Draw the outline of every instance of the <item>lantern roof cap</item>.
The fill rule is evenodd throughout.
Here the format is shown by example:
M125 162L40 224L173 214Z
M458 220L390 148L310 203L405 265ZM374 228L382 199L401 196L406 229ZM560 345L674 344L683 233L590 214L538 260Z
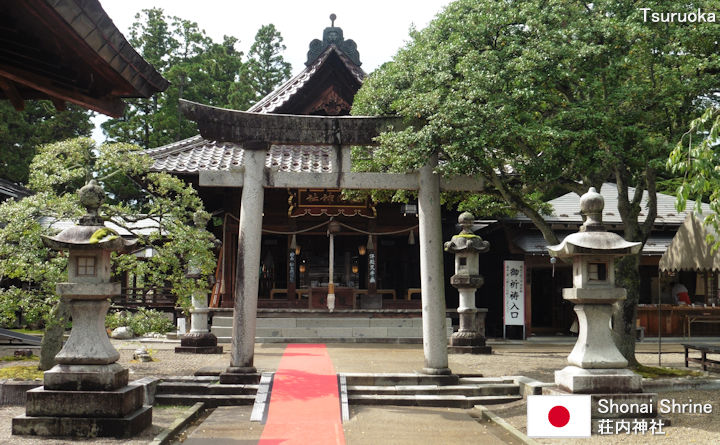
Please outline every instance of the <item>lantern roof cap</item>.
M137 239L127 240L120 237L116 231L105 226L103 218L99 216L98 211L105 198L105 193L101 186L94 180L90 180L85 186L78 190L78 197L80 202L86 209L87 213L79 219L78 224L65 229L54 237L42 236L43 242L46 246L56 250L100 250L123 251L135 245Z
M581 212L587 219L577 232L566 237L559 245L547 246L550 256L563 258L578 255L600 255L623 256L638 253L642 247L642 242L628 242L616 233L606 231L602 221L602 214L604 207L604 199L592 186L580 199Z
M462 228L461 232L457 235L454 235L451 240L444 244L444 250L453 253L459 253L468 252L483 253L489 251L489 242L485 241L479 236L474 234L471 228L472 228L475 217L469 212L464 212L458 216L458 222Z

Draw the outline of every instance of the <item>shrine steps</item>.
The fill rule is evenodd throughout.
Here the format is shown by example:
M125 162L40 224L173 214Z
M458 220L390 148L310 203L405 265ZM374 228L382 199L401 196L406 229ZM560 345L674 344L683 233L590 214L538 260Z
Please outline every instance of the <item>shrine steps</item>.
M409 373L376 374L362 373L339 373L341 398L349 405L450 407L466 409L472 408L476 405L489 405L513 402L522 399L520 384L513 378L446 375L438 376ZM238 385L234 384L219 384L218 376L168 377L156 386L154 400L154 404L173 405L191 405L202 401L208 407L239 405L252 405L256 403L259 384Z
M422 318L416 314L402 318L379 317L370 315L360 316L356 315L327 317L309 316L258 317L256 327L256 342L261 343L410 343L418 344L422 342ZM211 332L216 335L220 343L230 343L232 334L232 316L216 314L212 320ZM447 336L452 335L452 324L450 318L446 318Z
M352 374L347 373L339 375L347 382L346 391L349 405L381 405L451 407L468 409L478 405L486 405L508 403L522 399L519 385L511 379L499 378L444 376L431 376L412 374Z
M165 405L192 405L198 402L204 402L206 407L250 405L254 404L258 388L258 384L219 384L219 377L212 377L198 376L194 377L177 377L165 379L156 386L155 393L155 403Z

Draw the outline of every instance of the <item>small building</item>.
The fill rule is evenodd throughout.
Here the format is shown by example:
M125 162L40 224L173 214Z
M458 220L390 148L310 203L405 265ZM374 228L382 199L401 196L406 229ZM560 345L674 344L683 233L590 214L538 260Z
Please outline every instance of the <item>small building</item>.
M562 288L572 287L572 265L561 262L551 263L546 247L547 243L540 232L525 215L510 217L490 224L479 232L491 245L490 254L481 257L481 271L485 271L486 283L481 292L489 293L484 299L488 304L488 332L490 336L502 335L503 293L502 280L503 260L523 261L525 269L525 324L527 334L545 335L568 334L575 319L571 304L562 299ZM676 211L674 196L657 193L657 216L651 233L641 252L639 318L647 305L657 302L659 296L664 295L663 300L669 302L669 287L658 271L659 262L688 213ZM579 210L580 196L575 193L568 193L548 202L552 210L545 218L561 241L576 230L584 222ZM605 202L603 221L608 230L622 234L623 226L618 209L618 193L616 184L604 183L599 191ZM646 208L648 191L644 191L641 208ZM688 200L687 209L692 209L695 203ZM636 190L630 186L628 193L632 197ZM638 217L643 221L646 214L643 210ZM709 206L703 203L702 208L709 211Z

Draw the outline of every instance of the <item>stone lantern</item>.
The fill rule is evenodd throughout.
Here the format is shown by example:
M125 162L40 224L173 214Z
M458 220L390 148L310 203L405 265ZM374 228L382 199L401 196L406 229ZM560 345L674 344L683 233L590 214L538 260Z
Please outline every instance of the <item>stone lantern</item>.
M479 273L479 254L489 251L489 243L473 233L471 229L475 217L469 212L464 212L458 217L458 221L462 227L462 231L444 244L444 250L455 254L455 274L451 278L451 284L459 291L459 305L458 310L460 321L459 331L452 334L450 341L449 352L462 353L490 354L491 348L486 343L484 333L479 331L478 326L482 324L484 326L484 317L486 313L486 309L480 314L475 305L475 294L477 289L483 285L484 279ZM482 323L478 322L478 315L482 315Z
M593 187L580 198L580 206L586 220L577 233L570 234L561 244L547 247L551 256L561 258L573 258L573 288L563 288L563 298L575 304L574 309L579 321L579 334L574 348L568 357L569 366L555 373L555 381L562 389L575 393L633 393L641 391L641 377L626 368L628 363L613 341L610 324L613 310L613 304L626 298L626 289L615 287L614 258L639 253L642 243L625 241L621 236L605 230L602 221L604 199Z
M79 224L66 229L54 237L43 237L44 244L54 250L68 250L68 283L57 283L57 293L68 302L72 318L72 331L62 350L55 357L57 365L44 373L43 386L27 392L26 415L14 418L12 424L13 434L22 434L87 437L92 436L131 436L141 431L152 424L152 406L144 406L144 387L128 383L128 370L116 363L120 356L110 342L105 329L105 316L110 305L109 296L121 294L121 284L111 281L111 252L126 250L137 242L125 240L105 226L97 211L104 199L104 191L93 179L78 191L80 202L87 210L87 214L80 219Z
M197 291L192 294L191 323L191 327L190 332L181 337L181 346L175 348L176 353L219 354L223 352L223 347L217 345L217 337L208 330L208 316L209 312L207 291ZM205 227L209 221L207 213L201 212L197 212L193 217L194 223L197 227ZM191 262L185 275L189 278L198 279L203 278L198 267ZM220 242L216 240L217 253L219 252ZM214 285L214 278L211 274L208 279Z

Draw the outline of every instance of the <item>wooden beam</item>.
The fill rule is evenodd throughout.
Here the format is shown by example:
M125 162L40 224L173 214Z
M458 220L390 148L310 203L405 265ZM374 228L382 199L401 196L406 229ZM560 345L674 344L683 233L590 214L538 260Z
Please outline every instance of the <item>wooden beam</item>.
M261 141L274 144L327 145L375 145L374 139L382 132L401 127L402 123L401 118L369 117L352 117L348 116L336 117L271 114L246 112L213 107L180 99L180 109L187 118L197 122L201 135L207 139L240 143L252 141Z
M125 105L120 98L94 98L78 92L53 86L47 79L19 68L3 65L0 68L0 76L5 77L19 84L29 87L47 94L49 97L74 103L112 117L118 117L122 116Z
M25 109L25 105L24 100L18 91L13 82L4 78L0 77L0 87L3 91L10 102L17 111L22 111Z

